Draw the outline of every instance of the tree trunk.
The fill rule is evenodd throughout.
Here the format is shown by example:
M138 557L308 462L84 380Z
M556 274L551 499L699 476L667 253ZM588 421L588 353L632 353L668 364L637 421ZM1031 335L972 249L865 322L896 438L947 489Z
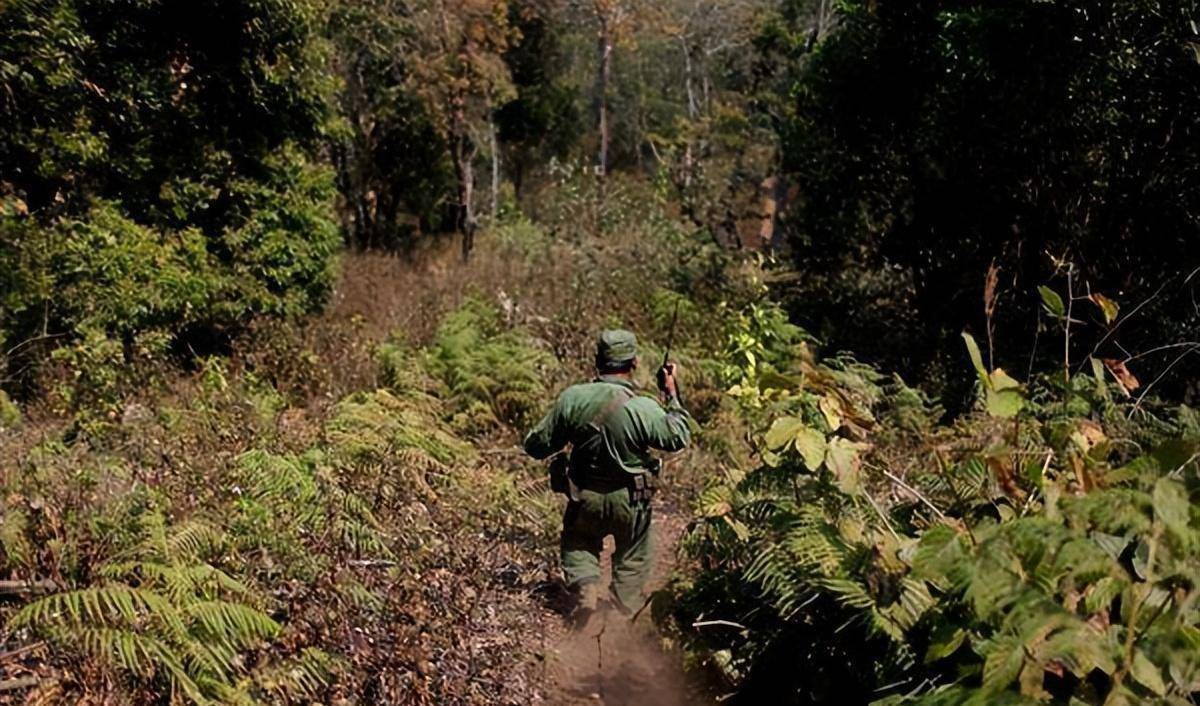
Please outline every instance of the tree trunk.
M457 96L452 111L450 147L456 182L455 227L462 237L461 255L464 262L468 260L473 246L475 219L473 207L473 192L474 180L473 167L474 149L467 131L465 112L465 97Z
M456 182L456 191L455 228L461 235L461 255L464 262L468 261L474 244L475 218L473 206L474 195L473 153L469 138L465 135L457 135L452 141L452 156L454 163Z
M598 68L596 86L597 125L599 142L597 170L601 176L606 176L608 171L610 132L608 117L607 95L611 74L611 60L613 45L608 19L602 14L599 18L598 47Z
M489 132L491 156L491 217L494 221L498 213L499 184L500 178L500 165L497 136L494 116L489 115Z
M685 86L687 101L688 115L689 119L695 119L697 115L697 106L693 82L693 70L691 54L685 37L681 36L680 38L681 49L683 53L685 72Z

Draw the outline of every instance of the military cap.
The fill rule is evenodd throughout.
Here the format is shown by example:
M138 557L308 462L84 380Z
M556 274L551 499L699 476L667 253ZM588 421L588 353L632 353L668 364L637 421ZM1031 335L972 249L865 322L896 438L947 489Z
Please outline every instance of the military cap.
M602 331L597 341L596 358L596 365L600 368L606 368L619 366L632 360L637 356L637 342L636 337L631 331L616 329Z

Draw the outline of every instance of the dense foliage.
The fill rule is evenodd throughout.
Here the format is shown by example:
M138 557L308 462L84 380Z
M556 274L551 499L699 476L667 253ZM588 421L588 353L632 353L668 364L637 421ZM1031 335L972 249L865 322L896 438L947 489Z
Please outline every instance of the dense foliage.
M805 324L838 347L848 348L923 381L939 379L960 390L955 341L963 327L984 334L982 302L990 266L998 269L999 299L994 316L1009 340L1001 357L1007 368L1022 368L1032 349L1042 359L1058 352L1037 347L1037 286L1063 273L1054 258L1071 260L1095 290L1149 305L1123 326L1123 342L1131 353L1190 339L1197 322L1191 295L1196 257L1200 115L1200 4L1149 0L882 3L856 0L839 4L837 26L810 54L791 59L789 97L779 115L783 162L801 194L788 218L795 261L802 273L793 301ZM791 21L778 23L775 44L802 46L811 26L809 16L798 12ZM1191 356L1175 378L1177 390L1196 368ZM1086 335L1077 338L1079 360L1098 340ZM1108 340L1102 356L1125 355Z
M670 338L696 428L696 447L668 464L670 512L695 501L676 576L654 611L694 662L713 668L735 703L1189 703L1200 690L1200 617L1196 609L1200 416L1188 405L1194 392L1200 105L1200 6L1194 1L546 0L14 0L0 3L0 698L39 703L531 703L545 698L546 635L529 618L549 612L555 501L514 443L560 387L585 375L597 328L619 325L638 331L645 361L657 361ZM459 233L459 254L434 236Z
M4 4L0 15L0 271L0 380L27 382L29 369L50 348L65 346L62 360L78 372L111 357L128 364L165 353L172 345L202 353L216 350L228 333L258 314L296 316L319 307L331 286L338 235L329 210L334 189L330 175L310 154L325 119L328 82L322 73L323 49L313 35L319 19L314 6L302 3L209 2L180 8L168 3L109 3L31 0Z
M676 585L676 616L692 643L703 645L736 692L735 702L954 703L1138 703L1156 699L1188 704L1196 683L1197 518L1192 507L1200 442L1197 414L1187 408L1132 412L1103 366L1065 387L1047 380L1024 389L1001 370L986 370L973 341L968 341L979 374L980 408L949 427L936 424L941 412L900 381L843 357L818 360L800 332L778 318L758 312L734 328L728 372L738 407L756 429L757 465L734 467L702 495L697 507L699 523L687 543L695 564Z

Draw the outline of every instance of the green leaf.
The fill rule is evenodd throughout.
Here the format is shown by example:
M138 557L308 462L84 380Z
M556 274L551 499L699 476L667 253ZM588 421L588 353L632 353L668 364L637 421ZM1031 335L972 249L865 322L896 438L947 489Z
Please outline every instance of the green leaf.
M1059 318L1065 317L1066 313L1066 309L1063 301L1058 293L1046 286L1039 286L1038 290L1040 294L1044 305L1049 313Z
M1003 390L998 390L987 389L985 402L988 413L995 417L1010 418L1016 415L1024 408L1025 400L1020 391L1011 389Z
M1007 418L1015 416L1024 406L1025 402L1020 383L1007 374L1003 369L998 368L988 375L986 380L985 399L987 410L992 416Z
M1188 525L1189 517L1189 504L1185 488L1180 482L1169 478L1161 478L1155 485L1153 493L1153 500L1154 516L1167 530L1181 540L1186 542L1190 534Z
M1012 636L1004 636L995 639L989 646L984 665L982 686L985 693L992 694L997 694L1005 690L1019 675L1024 659L1023 645L1019 638Z
M924 662L928 664L951 655L963 644L967 636L966 632L960 628L950 623L943 622L938 625L933 632L930 643L926 651Z
M1161 696L1165 694L1166 687L1160 671L1140 649L1135 649L1131 666L1131 674L1136 681L1156 695Z
M820 432L809 427L802 427L795 436L795 446L801 457L806 468L811 471L816 471L825 459L827 445L824 435Z
M861 489L860 476L861 461L859 457L860 445L846 439L838 437L833 439L828 443L825 458L825 464L834 475L837 486L844 492L848 494L855 494Z
M766 434L764 440L768 449L776 451L784 448L795 439L798 431L804 427L804 421L798 417L784 416L774 420Z
M981 380L988 384L988 378L987 371L983 363L982 356L978 345L973 337L966 331L961 334L966 345L971 361Z

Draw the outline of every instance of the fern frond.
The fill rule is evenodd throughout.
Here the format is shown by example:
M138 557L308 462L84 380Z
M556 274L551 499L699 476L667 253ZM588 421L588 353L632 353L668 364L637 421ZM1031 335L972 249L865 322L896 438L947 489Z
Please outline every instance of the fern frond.
M210 638L240 649L257 646L260 642L275 636L281 628L277 622L264 613L245 605L223 601L202 601L185 606L181 612L193 626L193 631L203 638Z

